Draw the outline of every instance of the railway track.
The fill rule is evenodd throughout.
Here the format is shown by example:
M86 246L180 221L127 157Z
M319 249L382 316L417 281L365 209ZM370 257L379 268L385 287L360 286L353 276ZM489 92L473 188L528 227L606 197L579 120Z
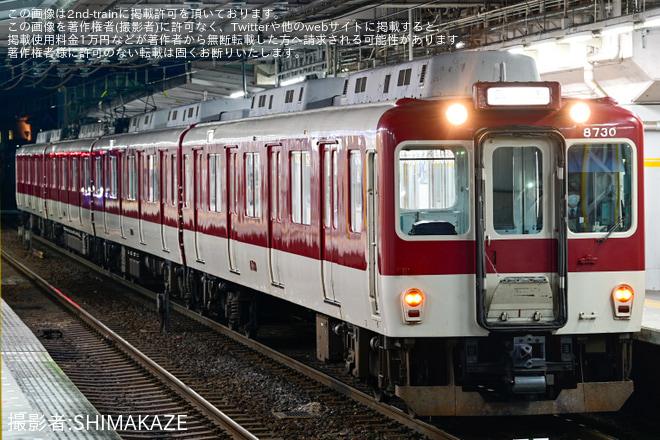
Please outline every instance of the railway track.
M409 416L405 412L376 401L372 397L337 379L319 371L314 367L291 358L274 349L232 331L223 326L180 305L172 304L177 314L185 316L187 320L176 319L177 325L183 325L185 334L213 331L216 336L205 337L228 347L227 338L236 343L228 349L236 356L254 363L266 362L271 373L285 380L295 388L305 388L307 394L314 395L314 403L325 409L339 406L346 407L347 398L361 403L359 410L352 411L351 418L356 426L355 430L344 428L332 433L341 438L424 438L454 439L481 438L473 429L465 429L462 422L442 423L451 432L456 425L458 436L449 434L445 430ZM142 349L173 371L209 400L219 405L224 401L224 395L175 363L154 344ZM284 418L279 424L279 428L286 424L295 426L299 430L293 434L290 426L282 431L274 430L281 438L292 439L304 434L304 420L315 417L313 404L298 411L283 411L278 413ZM611 437L575 424L568 428L557 427L567 423L562 419L549 417L544 423L555 427L552 431L557 432L568 431L565 435L547 435L553 439L570 439L576 430L582 439L613 439ZM129 289L140 292L147 300L145 307L155 308L155 294L118 276L101 271L104 275ZM512 425L506 421L490 424L498 430L504 432ZM63 253L96 271L100 271L96 266L69 253ZM539 432L538 427L530 426L529 431ZM157 339L156 333L150 333L150 339ZM324 428L330 430L332 425L326 424ZM36 238L48 246L53 245ZM63 252L57 248L51 248L57 252ZM120 319L116 324L121 327ZM132 339L129 331L127 338Z
M172 422L171 416L177 415L177 439L240 439L253 440L273 437L263 430L256 435L210 403L172 374L83 309L59 290L7 252L2 251L2 257L24 276L38 285L40 289L54 299L54 304L34 289L23 292L33 315L41 322L59 322L58 328L43 328L41 337L49 340L46 344L54 359L81 391L103 415L113 420L127 416L144 417L143 427L155 427L155 431L149 430L149 436L167 434L170 428L162 426L162 421ZM139 430L124 429L116 431L124 438L144 438L146 432Z

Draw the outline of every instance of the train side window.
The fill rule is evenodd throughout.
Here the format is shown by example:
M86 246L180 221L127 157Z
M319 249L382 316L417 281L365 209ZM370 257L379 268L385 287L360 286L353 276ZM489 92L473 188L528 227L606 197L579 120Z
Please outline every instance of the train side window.
M306 151L293 151L290 156L291 178L291 213L293 222L307 225L311 224L311 160L310 153Z
M259 153L245 153L246 201L245 211L247 216L256 218L261 217L261 182L260 159Z
M403 235L448 235L463 234L468 231L470 206L469 191L469 163L466 150L461 146L439 146L435 147L414 145L401 148L398 155L399 221L398 227Z
M351 150L349 153L350 191L350 227L352 232L358 233L362 231L363 225L362 207L363 203L362 184L362 163L361 152L358 150Z
M630 145L624 143L598 144L590 143L569 146L567 157L568 177L567 182L568 228L575 233L621 232L629 230L632 226L633 216L632 206L634 182L632 149Z

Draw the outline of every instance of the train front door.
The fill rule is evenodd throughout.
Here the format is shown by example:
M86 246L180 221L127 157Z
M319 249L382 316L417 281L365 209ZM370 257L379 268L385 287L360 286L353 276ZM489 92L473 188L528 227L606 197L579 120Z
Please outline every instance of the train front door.
M560 204L563 199L563 144L558 138L514 136L509 134L485 134L479 142L480 159L477 171L477 200L481 201L477 208L477 249L479 321L486 328L522 327L531 328L557 328L565 318L565 256L566 242Z

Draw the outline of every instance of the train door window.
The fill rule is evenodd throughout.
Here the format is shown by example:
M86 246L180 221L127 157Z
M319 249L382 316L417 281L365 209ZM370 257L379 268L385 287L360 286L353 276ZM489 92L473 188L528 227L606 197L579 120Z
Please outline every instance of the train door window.
M102 162L102 157L95 157L95 181L94 179L95 186L95 193L98 197L103 195L103 188L102 169L103 171Z
M218 211L216 192L217 192L216 185L217 184L216 177L216 159L217 155L211 154L208 157L208 164L209 172L208 170L209 178L209 211L214 212Z
M118 177L117 160L117 156L110 156L110 170L109 175L110 183L109 181L110 187L110 192L109 197L113 199L117 199L118 187Z
M187 208L191 206L192 197L192 171L190 168L190 160L189 155L184 155L184 184L183 193L184 207Z
M84 157L83 162L83 174L84 172L83 190L85 194L89 194L91 191L91 185L90 162L90 158L88 157Z
M35 185L40 183L39 180L39 171L38 173L39 168L39 164L38 160L35 159L33 162L34 162L34 169L33 178L33 182Z
M245 153L245 182L246 186L245 211L247 216L252 217L261 217L261 183L260 160L259 153Z
M70 190L74 191L78 191L78 187L79 183L78 178L78 162L77 157L73 157L72 160L71 181L71 183Z
M172 177L172 206L176 206L178 199L178 182L179 174L178 176L177 158L176 154L172 154L172 165L171 169Z
M332 175L332 168L331 155L332 151L330 149L326 149L323 154L324 180L323 189L324 197L324 226L329 228L332 224L332 186L333 182Z
M358 150L351 150L349 153L349 164L350 180L349 184L350 190L350 223L351 231L357 233L361 232L363 227L362 204L363 206L362 181L362 163L361 152Z
M543 199L543 165L541 149L533 146L523 146L519 147L499 147L492 153L493 169L500 171L493 174L492 192L493 202L493 221L494 229L500 234L539 234L544 226Z
M128 180L127 191L128 189L127 198L129 200L137 200L137 171L136 156L132 155L128 157L128 171L127 176Z
M630 229L633 221L632 200L634 184L632 148L626 143L597 144L573 144L568 150L567 158L568 172L567 200L568 204L568 228L575 233L622 232Z
M52 175L51 188L57 188L58 175L57 170L57 162L55 157L51 157L52 167Z
M68 182L67 163L66 158L63 157L61 160L61 166L62 178L60 182L61 188L62 189L68 189Z
M280 151L271 151L271 173L270 171L271 180L270 185L271 195L270 199L271 203L270 207L271 211L271 219L276 220L280 220L280 202L279 198L280 190L279 186L280 170Z
M155 202L159 199L158 176L158 172L157 155L149 155L147 159L148 172L147 176L148 182L148 202Z
M411 145L401 148L398 155L399 223L400 232L404 235L450 235L467 233L469 226L469 167L466 150L460 146L442 146L432 147Z
M290 156L291 178L291 209L292 221L296 223L310 225L311 221L311 162L310 153L306 151L293 151Z
M238 155L234 152L230 152L230 183L229 192L230 190L229 198L229 209L232 213L236 213L238 204L237 202L238 194L237 186L238 166Z

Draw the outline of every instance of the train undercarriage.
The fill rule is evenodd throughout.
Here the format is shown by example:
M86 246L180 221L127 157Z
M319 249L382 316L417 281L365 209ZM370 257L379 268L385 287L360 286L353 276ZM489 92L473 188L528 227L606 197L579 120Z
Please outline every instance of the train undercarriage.
M632 334L554 335L548 332L493 332L486 338L392 338L319 314L316 318L316 350L318 359L327 362L343 362L348 373L369 383L376 397L384 401L397 397L405 401L410 412L422 416L449 415L498 415L617 411L634 391L630 377L632 354ZM259 303L265 295L190 268L183 267L83 233L35 216L25 215L22 227L88 258L106 269L131 279L156 283L164 293L183 300L189 308L219 319L232 329L255 338L259 325Z

